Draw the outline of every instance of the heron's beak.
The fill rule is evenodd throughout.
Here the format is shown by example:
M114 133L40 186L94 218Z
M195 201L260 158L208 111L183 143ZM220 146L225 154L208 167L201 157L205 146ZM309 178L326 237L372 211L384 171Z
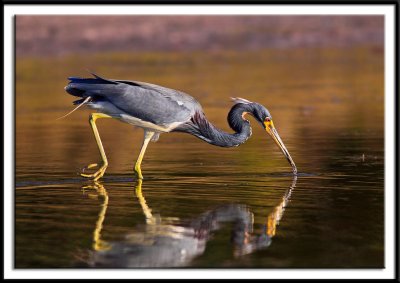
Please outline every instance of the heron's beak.
M292 167L292 168L294 175L297 175L297 170L296 166L287 149L281 139L273 124L272 120L267 121L267 120L263 122L266 130L271 136L275 142L279 147Z

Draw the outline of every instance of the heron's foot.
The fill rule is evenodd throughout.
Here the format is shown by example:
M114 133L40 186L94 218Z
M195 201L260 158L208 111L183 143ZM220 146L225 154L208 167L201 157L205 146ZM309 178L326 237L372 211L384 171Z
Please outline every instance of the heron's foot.
M106 163L101 166L96 172L89 174L85 173L86 170L95 168L99 166L97 163L93 163L95 164L90 164L82 169L80 176L87 178L93 178L94 181L96 181L101 178L104 174L108 165Z

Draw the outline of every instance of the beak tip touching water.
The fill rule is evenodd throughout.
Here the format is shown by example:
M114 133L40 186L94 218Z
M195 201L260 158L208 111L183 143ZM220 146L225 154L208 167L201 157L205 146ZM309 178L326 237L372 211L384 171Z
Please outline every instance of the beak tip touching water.
M292 168L293 175L296 175L297 177L298 170L297 172L297 168L295 164L288 151L286 150L285 152L282 148L282 150L285 156Z
M298 173L297 168L293 162L292 167L293 175L296 175L296 177Z
M290 164L292 168L293 175L297 176L298 170L297 172L297 168L287 149L282 141L271 120L264 122L265 128L269 135L270 135L281 150Z

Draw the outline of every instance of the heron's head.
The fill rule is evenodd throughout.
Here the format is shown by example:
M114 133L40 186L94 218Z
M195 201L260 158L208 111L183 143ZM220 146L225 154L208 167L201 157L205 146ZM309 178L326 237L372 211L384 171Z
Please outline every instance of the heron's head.
M263 105L240 98L233 98L235 104L244 104L246 109L249 111L244 110L243 114L250 113L262 126L271 137L278 146L292 167L293 172L296 176L297 172L297 169L294 162L279 135L274 125L270 112Z

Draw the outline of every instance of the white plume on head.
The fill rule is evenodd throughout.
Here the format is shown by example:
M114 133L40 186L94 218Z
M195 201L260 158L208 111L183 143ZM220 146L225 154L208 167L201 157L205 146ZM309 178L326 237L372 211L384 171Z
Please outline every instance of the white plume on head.
M243 98L237 97L231 97L231 101L232 100L234 104L240 104L238 103L247 104L253 103L252 102Z

